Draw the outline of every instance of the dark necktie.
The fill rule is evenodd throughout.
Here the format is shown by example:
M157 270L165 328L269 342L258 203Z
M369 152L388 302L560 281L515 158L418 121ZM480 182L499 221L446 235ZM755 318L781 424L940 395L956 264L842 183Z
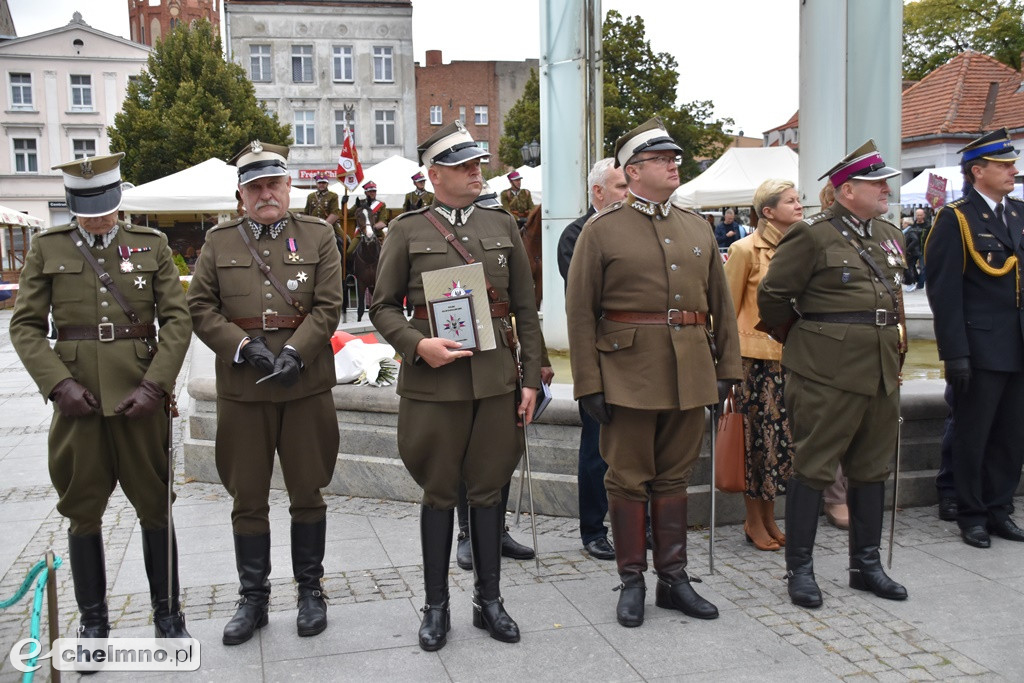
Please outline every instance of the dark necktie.
M1007 240L1010 238L1008 227L1005 220L1003 203L1001 202L995 206L995 213L998 224L998 228L1000 231L1000 237Z

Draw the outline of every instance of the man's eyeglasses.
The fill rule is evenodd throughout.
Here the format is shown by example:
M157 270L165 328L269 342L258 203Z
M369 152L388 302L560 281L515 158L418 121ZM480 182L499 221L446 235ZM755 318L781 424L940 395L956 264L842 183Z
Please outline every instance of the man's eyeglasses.
M682 159L681 155L667 156L660 155L658 156L652 156L633 160L630 165L633 165L649 161L663 164L667 166L671 165L678 166L682 163Z

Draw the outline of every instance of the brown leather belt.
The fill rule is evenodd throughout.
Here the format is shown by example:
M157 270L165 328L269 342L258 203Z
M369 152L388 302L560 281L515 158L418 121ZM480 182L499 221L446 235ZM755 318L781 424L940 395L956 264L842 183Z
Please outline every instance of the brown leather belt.
M705 325L707 320L707 314L703 312L682 311L677 309L672 309L662 312L614 311L607 310L603 311L603 317L610 321L631 324L691 325Z
M57 341L88 340L98 340L102 342L108 342L121 339L148 338L156 338L156 330L153 324L138 324L116 325L112 323L102 323L97 325L61 326L58 330Z
M493 318L503 318L509 315L510 309L510 305L508 301L499 301L490 303L490 316ZM428 320L428 313L426 305L415 305L413 312L413 319Z
M900 322L895 312L882 309L878 309L874 311L830 313L802 313L801 317L809 321L854 324L867 324L882 327L896 325Z
M234 319L230 322L245 330L249 330L260 329L264 331L275 331L279 329L296 329L302 322L306 316L300 315L291 316L279 315L275 312L267 312L258 317L242 318Z

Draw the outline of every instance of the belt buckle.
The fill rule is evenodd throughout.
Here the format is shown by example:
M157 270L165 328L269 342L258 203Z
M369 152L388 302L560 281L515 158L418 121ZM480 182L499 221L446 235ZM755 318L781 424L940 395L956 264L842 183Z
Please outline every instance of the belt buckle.
M670 308L672 309L668 309L666 316L666 324L668 325L681 324L682 321L680 319L680 323L672 323L671 318L673 312L677 313L681 313L680 309Z
M875 309L875 326L883 327L887 325L887 317L888 311L884 309Z
M110 342L115 340L115 332L113 323L107 322L109 323L101 323L97 325L98 340L102 342Z
M277 327L267 327L267 316L274 316L278 315L276 311L266 311L261 314L262 322L262 331L276 331L280 329Z

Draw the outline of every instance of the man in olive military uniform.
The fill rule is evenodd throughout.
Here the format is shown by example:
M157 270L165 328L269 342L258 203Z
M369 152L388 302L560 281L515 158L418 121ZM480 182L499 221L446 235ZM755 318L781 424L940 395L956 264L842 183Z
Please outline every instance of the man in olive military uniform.
M1024 421L1024 314L1021 307L1020 259L1024 258L1024 202L1011 196L1018 157L1005 128L981 136L959 151L965 183L965 196L941 209L926 242L927 292L932 309L939 356L945 363L945 376L953 394L952 470L957 502L957 521L965 544L981 548L990 547L990 533L1011 541L1024 541L1024 533L1009 516L1012 497L1020 480Z
M335 227L340 214L338 194L328 190L328 182L326 176L318 174L316 178L316 191L309 193L303 213L323 220L337 231Z
M13 345L43 396L54 402L54 411L49 436L49 472L59 496L57 510L71 522L68 534L71 571L81 618L80 637L106 638L110 630L105 594L106 580L101 523L108 499L118 482L135 509L142 529L143 555L150 588L156 637L189 637L179 605L176 543L168 556L168 405L193 331L181 285L164 233L116 220L121 200L120 154L82 159L52 167L63 172L67 203L74 216L70 224L52 228L35 236L21 272L20 291L9 329ZM57 338L53 349L48 341L48 317L52 312ZM102 281L94 267L103 271Z
M889 179L900 172L887 166L870 140L825 173L835 190L835 202L830 208L793 225L781 241L757 292L761 323L784 343L782 365L788 370L785 396L795 447L792 477L787 485L785 550L789 593L794 605L818 608L823 602L813 573L813 550L822 491L834 481L838 463L848 479L849 537L849 586L888 599L905 600L908 592L884 573L879 555L885 487L898 436L901 353L906 351L902 330L902 274L905 267L903 233L892 224L878 218L888 210Z
M379 231L387 226L381 218L386 205L376 199L377 191L377 185L372 181L367 181L363 186L365 198L356 202L354 210L356 217L356 224L359 232L368 225Z
M420 145L418 154L436 192L432 205L404 214L393 220L381 254L371 316L374 326L403 357L397 389L399 395L398 446L402 461L424 492L421 510L421 528L426 604L419 634L420 647L429 651L444 647L450 625L448 577L457 493L460 481L465 481L469 503L469 524L475 577L473 623L499 641L518 642L520 629L503 608L500 590L500 557L504 518L501 489L511 476L522 450L517 418L529 423L540 384L540 331L528 258L515 223L505 211L474 205L483 185L479 160L488 153L477 146L460 121L452 122ZM492 328L498 347L485 351L460 350L459 343L430 334L422 278L424 272L466 264L462 251L483 265L490 292L490 309L475 314ZM516 405L517 368L506 334L512 314L516 318L521 346L523 385L521 401ZM407 296L415 307L411 321L403 313L403 301Z
M239 185L247 216L221 223L209 231L187 296L197 336L215 352L218 426L214 453L220 478L234 500L232 515L236 561L241 587L237 612L224 629L223 642L229 646L247 641L257 629L267 624L271 547L268 498L275 451L278 455L290 499L292 566L298 589L297 634L312 637L327 628L326 605L322 584L327 509L320 490L330 483L338 455L339 435L331 390L336 383L330 339L340 319L342 294L340 258L332 232L321 220L288 212L290 180L286 166L287 148L253 141L229 162L238 167Z
M525 226L526 220L534 205L530 191L521 187L522 177L518 171L514 170L506 176L512 186L499 194L502 207L514 216L519 227Z
M703 440L706 406L719 404L742 373L735 312L713 234L699 215L674 207L669 198L679 185L678 163L680 150L657 117L619 137L614 148L615 167L623 167L629 191L626 197L593 217L579 235L568 271L566 308L575 396L600 426L600 453L608 465L605 482L621 587L616 616L621 626L634 627L643 624L646 568L645 515L650 498L654 565L657 575L656 606L683 611L694 618L715 619L718 609L694 591L687 574L687 486Z
M433 194L425 189L426 178L421 171L417 171L412 177L415 187L413 191L406 194L403 205L403 212L415 210L431 204L434 198Z

